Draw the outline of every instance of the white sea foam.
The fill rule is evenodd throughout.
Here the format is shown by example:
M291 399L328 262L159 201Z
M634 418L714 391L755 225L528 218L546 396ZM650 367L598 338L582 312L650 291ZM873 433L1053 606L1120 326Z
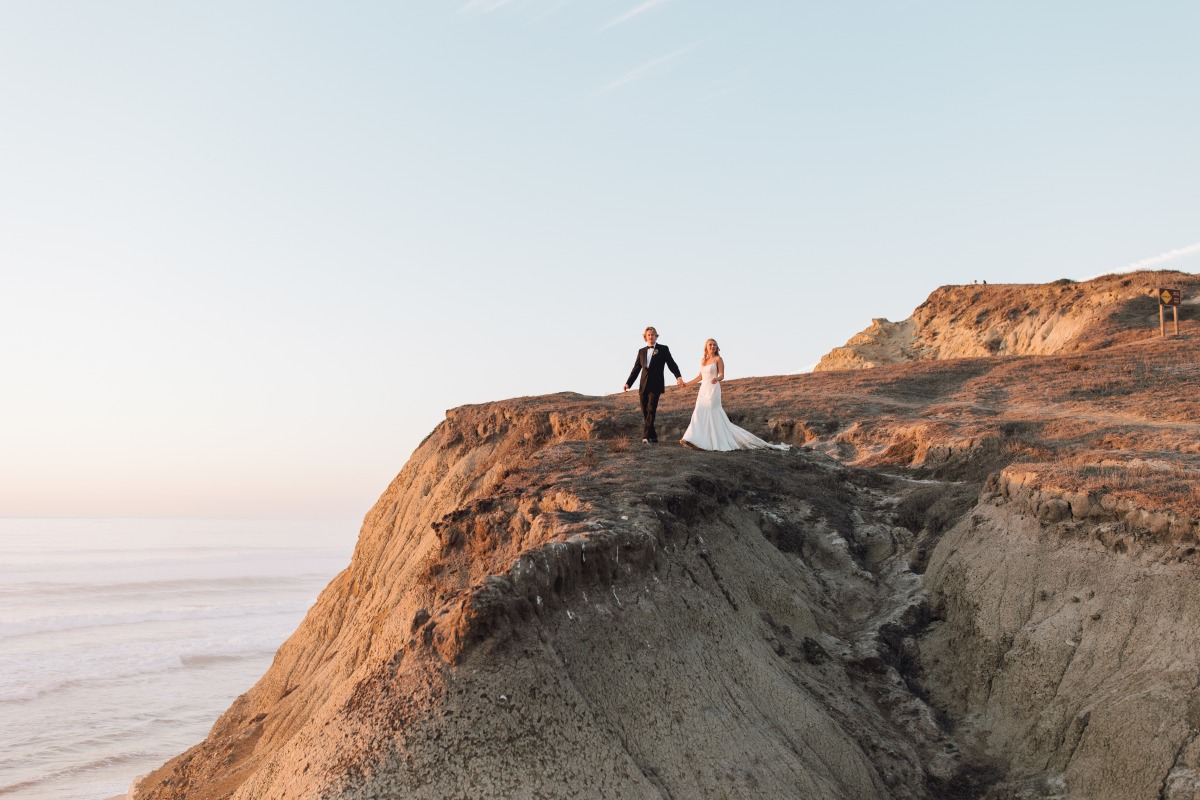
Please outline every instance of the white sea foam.
M27 792L34 789L40 785L66 778L75 778L87 773L101 770L105 770L136 762L151 754L141 751L100 758L64 767L53 771L48 774L6 785L0 785L0 796Z

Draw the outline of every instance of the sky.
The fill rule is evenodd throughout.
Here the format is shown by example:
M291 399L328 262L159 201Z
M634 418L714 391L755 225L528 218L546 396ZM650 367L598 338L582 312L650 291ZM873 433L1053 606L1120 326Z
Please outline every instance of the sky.
M856 0L844 3L758 0L407 0L403 2L122 2L7 0L0 16L0 516L238 517L360 519L449 407L563 390L596 396L621 391L645 325L655 325L690 377L706 337L719 339L730 378L803 372L875 318L903 319L940 284L1080 279L1139 266L1200 271L1199 4L1188 2Z

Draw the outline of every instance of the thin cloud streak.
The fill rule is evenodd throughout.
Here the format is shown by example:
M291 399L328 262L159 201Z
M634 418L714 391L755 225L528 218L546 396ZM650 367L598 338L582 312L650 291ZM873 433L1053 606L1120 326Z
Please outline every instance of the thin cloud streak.
M643 78L659 67L678 58L702 44L704 42L697 42L664 56L653 60L642 65L600 88L593 93L591 97L598 97Z
M667 1L665 0L645 0L644 2L612 20L599 29L601 32L626 22Z
M461 15L484 14L490 13L510 4L513 0L471 0L459 9L458 14Z
M557 0L533 16L529 21L529 25L533 25L539 23L555 14L564 7L571 4L575 0Z
M1187 256L1200 253L1200 242L1168 251L1156 256L1136 261L1119 268L1114 272L1128 272L1147 268Z

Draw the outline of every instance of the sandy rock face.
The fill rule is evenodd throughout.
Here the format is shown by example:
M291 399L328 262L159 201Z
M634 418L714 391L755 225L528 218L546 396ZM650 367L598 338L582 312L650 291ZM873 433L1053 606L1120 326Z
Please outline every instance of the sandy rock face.
M233 704L206 740L140 782L133 795L140 800L232 798L724 797L924 797L962 782L972 766L906 684L884 639L898 643L917 584L903 557L912 533L890 523L883 482L808 452L697 453L677 447L631 445L617 430L637 431L637 418L616 399L558 396L456 409L422 446L367 517L352 563L327 589L261 681Z
M815 369L819 371L870 368L913 361L920 357L916 335L916 323L911 319L898 322L891 322L884 318L874 318L868 328L852 337L844 346L835 348L823 357Z
M1156 289L1165 286L1184 288L1184 296L1194 304L1200 283L1194 275L1175 272L1140 272L1123 275L1111 275L1084 282L1064 281L1041 285L981 284L945 286L934 291L909 319L895 323L881 318L821 359L814 371L861 369L916 361L1013 355L1042 355L1103 349L1131 339L1132 332L1158 330Z
M1175 560L1164 546L1154 545L1135 554L1116 555L1099 538L1061 538L1058 531L997 495L949 532L933 555L927 576L936 620L921 641L922 660L933 701L960 721L959 735L1005 758L1006 779L992 797L1061 797L1115 800L1194 797L1200 789L1200 633L1195 622L1200 611L1196 564Z

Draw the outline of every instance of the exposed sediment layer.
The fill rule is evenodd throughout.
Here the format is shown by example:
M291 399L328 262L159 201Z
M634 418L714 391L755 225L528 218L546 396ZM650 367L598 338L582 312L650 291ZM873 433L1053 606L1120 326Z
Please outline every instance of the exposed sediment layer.
M1158 552L1174 551L1182 558L1196 555L1200 546L1200 520L1165 509L1149 510L1111 493L1075 491L1047 483L1038 472L1018 465L1003 470L988 482L988 489L994 489L997 496L1007 499L1018 513L1029 515L1050 526L1057 535L1067 538L1077 535L1085 535L1096 539L1109 549L1121 554L1147 546Z
M1117 554L1103 532L1065 537L1060 525L1034 517L1028 494L1019 491L1017 500L994 493L944 536L934 552L926 575L934 620L920 643L925 685L934 704L958 721L957 735L1001 760L1006 777L988 796L1109 800L1193 798L1200 789L1200 639L1195 622L1200 612L1197 566L1191 558L1180 560L1177 547L1156 544Z

